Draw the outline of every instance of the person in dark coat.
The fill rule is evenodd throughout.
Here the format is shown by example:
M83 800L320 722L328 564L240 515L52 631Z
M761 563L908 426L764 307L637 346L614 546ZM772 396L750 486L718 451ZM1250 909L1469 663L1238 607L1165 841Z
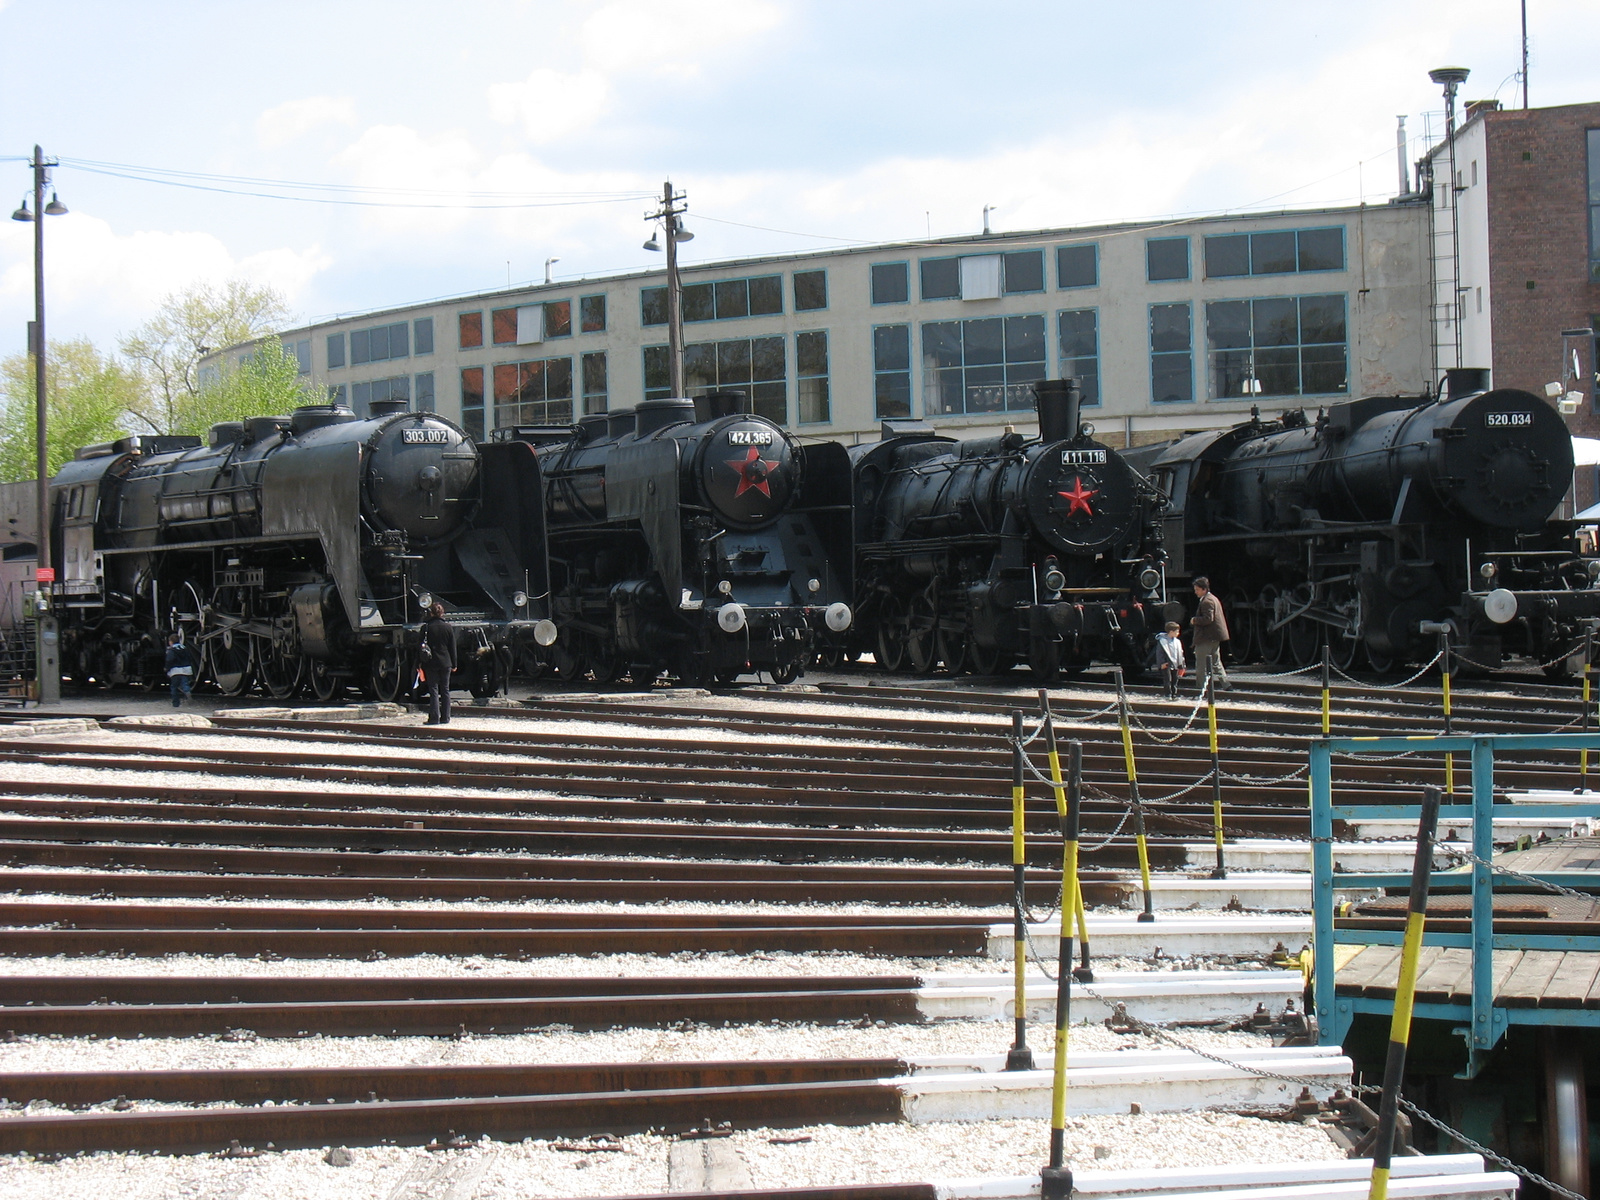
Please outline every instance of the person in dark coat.
M1194 632L1194 652L1200 687L1204 691L1207 678L1214 675L1219 688L1226 689L1229 685L1221 657L1221 645L1231 639L1221 603L1209 587L1209 578L1201 576L1194 579L1193 586L1198 603L1196 612L1190 623Z
M173 708L179 708L190 693L198 664L195 654L182 640L181 634L175 633L169 636L164 663L166 673L169 679Z
M430 619L423 624L423 652L419 658L426 678L429 697L429 710L428 725L448 724L450 720L450 683L457 656L456 630L444 618L444 605L436 602L430 608Z

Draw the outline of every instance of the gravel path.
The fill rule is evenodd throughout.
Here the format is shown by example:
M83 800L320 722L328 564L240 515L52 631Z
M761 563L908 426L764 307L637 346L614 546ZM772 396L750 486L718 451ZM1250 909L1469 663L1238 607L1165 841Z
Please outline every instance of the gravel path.
M46 1164L0 1157L0 1191L12 1200L100 1200L112 1193L120 1200L224 1200L395 1200L449 1196L456 1200L530 1200L537 1197L613 1196L668 1191L668 1158L674 1139L641 1134L620 1139L612 1151L559 1142L482 1143L470 1149L441 1155L400 1147L351 1148L349 1167L328 1166L320 1149L280 1152L243 1160L98 1154ZM1036 1174L1048 1154L1048 1124L1042 1120L998 1120L929 1126L888 1125L740 1131L724 1142L743 1161L756 1188L907 1182L933 1179ZM1071 1165L1123 1169L1342 1159L1343 1154L1323 1132L1311 1127L1218 1113L1091 1117L1069 1120L1066 1142Z

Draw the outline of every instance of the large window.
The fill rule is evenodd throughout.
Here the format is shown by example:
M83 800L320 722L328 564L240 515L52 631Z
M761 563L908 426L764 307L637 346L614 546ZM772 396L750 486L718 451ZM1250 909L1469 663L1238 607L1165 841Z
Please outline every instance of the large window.
M924 323L921 328L923 372L924 412L929 415L944 414L954 415L1031 409L1033 405L1033 383L1045 378L1045 319L1041 315Z
M875 414L878 419L907 417L911 416L910 326L902 324L874 327L873 333Z
M1589 277L1592 282L1600 282L1600 129L1587 130L1588 172L1589 252Z
M572 305L570 299L543 303L543 336L547 339L572 336Z
M752 316L783 314L783 277L779 274L685 285L682 292L683 320L687 323ZM667 322L666 288L641 289L641 316L644 325L661 325Z
M735 389L747 392L755 412L779 423L787 422L787 368L784 338L773 336L687 344L684 349L685 390ZM643 358L646 400L671 396L666 346L644 347Z
M481 440L485 437L484 409L485 405L485 371L481 366L461 369L461 403L462 425L466 432L476 439Z
M828 306L826 272L822 270L794 272L792 279L795 311L812 311L824 309Z
M871 303L878 304L903 303L909 301L908 264L904 262L875 263L871 267Z
M433 317L417 318L413 323L413 353L418 356L432 354L434 350L434 328Z
M431 412L436 411L435 384L435 377L433 372L426 372L416 374L414 381L413 406L416 411L424 411Z
M1185 403L1194 401L1191 305L1187 303L1150 305L1150 344L1152 399L1154 403Z
M492 342L496 345L512 345L517 343L518 323L518 311L515 307L491 310Z
M799 423L825 423L831 419L829 384L828 337L826 331L798 332L795 337L795 350L797 385L797 418Z
M401 376L352 384L350 388L350 404L359 417L371 416L371 404L392 400L403 401L409 405L411 401L411 380L409 376Z
M284 351L296 358L298 374L309 374L311 370L311 342L308 338L296 340L284 340L282 344Z
M1007 253L924 259L919 261L920 296L924 300L951 299L992 299L1004 295L1040 292L1044 290L1044 258L1042 250L1028 250Z
M406 321L394 324L350 332L350 363L356 365L407 357L410 353L409 337L410 327Z
M566 425L573 421L573 383L572 360L569 356L496 365L493 369L495 426L500 427L519 425Z
M1203 240L1206 278L1220 278L1340 270L1345 268L1344 227L1301 229L1207 236Z
M1098 245L1093 243L1061 246L1056 249L1057 260L1058 288L1067 289L1098 286Z
M1101 402L1099 383L1098 334L1097 309L1061 311L1058 315L1059 353L1060 378L1078 378L1082 389L1082 403L1086 406L1098 406Z
M605 413L608 409L608 364L606 352L583 353L581 360L583 410L585 414Z
M458 346L463 349L481 347L484 343L483 315L481 311L475 312L463 312L458 314Z
M1189 280L1190 276L1189 241L1188 237L1147 238L1146 248L1147 260L1147 280L1152 282Z
M1348 393L1346 300L1343 294L1213 302L1205 305L1212 397L1223 398L1253 395L1284 396Z
M326 345L327 353L327 365L329 369L343 368L346 364L346 335L342 333L327 335Z
M584 333L603 332L607 327L607 319L606 296L602 294L580 297L580 331Z

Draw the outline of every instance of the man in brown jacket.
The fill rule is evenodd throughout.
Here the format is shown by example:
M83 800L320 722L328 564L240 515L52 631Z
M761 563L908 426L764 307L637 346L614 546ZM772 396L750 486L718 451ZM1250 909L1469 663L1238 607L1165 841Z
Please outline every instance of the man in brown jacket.
M1193 629L1196 672L1202 691L1208 674L1214 674L1219 688L1225 689L1229 686L1220 653L1221 644L1229 640L1230 635L1221 603L1210 590L1208 577L1201 576L1194 579L1193 586L1198 602L1196 613L1190 622Z

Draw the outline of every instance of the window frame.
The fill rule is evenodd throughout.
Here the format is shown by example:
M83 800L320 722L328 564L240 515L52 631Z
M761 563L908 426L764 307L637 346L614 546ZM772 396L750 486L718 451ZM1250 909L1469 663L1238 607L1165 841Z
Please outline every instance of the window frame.
M1194 372L1194 301L1186 300L1152 302L1147 305L1147 353L1149 365L1150 404L1162 406L1195 403ZM1154 345L1155 329L1155 310L1162 308L1172 308L1183 307L1187 313L1187 348L1183 350L1157 350ZM1158 355L1164 357L1175 357L1181 355L1188 359L1188 398L1161 398L1156 396L1156 360Z
M1350 396L1350 304L1347 292L1219 298L1205 302L1205 364L1207 380L1206 399L1223 402L1262 398L1283 399ZM1294 391L1266 390L1229 395L1217 387L1218 373L1217 356L1247 351L1249 359L1249 378L1259 385L1263 380L1258 358L1262 350L1284 352L1294 350L1296 387ZM1256 337L1256 304L1293 301L1296 320L1296 340L1292 343L1261 344ZM1344 386L1342 390L1305 390L1306 349L1341 347L1344 366ZM1249 343L1247 347L1214 347L1211 331L1213 305L1242 304L1249 307ZM1343 340L1336 342L1304 340L1303 302L1324 300L1339 300L1342 314Z
M1001 297L1042 294L1048 292L1048 269L1045 259L1045 247L1029 247L1017 250L999 252L1001 263ZM1039 286L1035 288L1013 288L1010 283L1008 265L1009 260L1027 255L1034 255L1038 256L1039 274Z
M1100 386L1101 344L1101 333L1098 305L1081 308L1057 310L1055 315L1056 351L1056 363L1060 378L1065 379L1071 377L1084 378L1077 372L1068 372L1066 365L1068 359L1061 331L1062 317L1085 313L1090 314L1093 320L1094 353L1090 355L1072 355L1072 361L1077 362L1085 358L1092 358L1094 365L1094 388L1092 400L1086 388L1082 402L1083 407L1102 408L1104 401L1103 391Z
M907 304L911 302L909 273L910 259L869 263L869 301L872 306L898 304ZM876 273L881 268L892 268L899 266L903 293L902 298L881 300L877 299L877 286Z
M492 364L494 429L522 425L555 425L570 424L575 420L579 401L578 390L582 384L573 376L573 353L565 353ZM548 394L548 379L550 364L564 363L569 395L551 398ZM514 371L514 389L504 407L518 409L518 419L506 422L500 420L502 405L500 390L502 371ZM521 394L533 372L528 369L537 366L543 397L537 400L522 399ZM544 420L524 420L521 410L532 405L544 405ZM549 405L563 403L568 405L567 421L550 420ZM486 415L491 411L487 406L490 397L486 397Z
M831 405L831 349L828 329L796 331L793 359L796 385L795 392L795 424L818 426L832 424ZM817 337L822 338L823 372L806 374L802 373L802 359L799 339ZM821 380L821 403L823 416L809 419L805 415L804 383Z
M830 306L827 271L824 267L811 270L791 272L791 299L794 313L827 311ZM820 305L802 308L799 302L799 296L796 284L801 276L818 276L822 282L822 301Z
M913 356L910 322L890 322L871 326L873 368L873 399L874 419L881 421L888 419L911 419L915 417L918 404L918 397L911 384ZM878 333L885 330L897 330L905 332L906 367L880 368L878 361ZM886 376L903 376L905 380L905 392L906 412L886 415L882 410L882 397L879 392L879 379Z
M578 334L606 333L608 325L608 312L607 293L599 293L578 296ZM590 310L593 302L597 302L599 311L599 323L595 325L590 324Z
M1033 383L1050 377L1049 321L1045 313L1003 313L991 315L922 321L919 327L922 407L924 414L939 417L993 419L998 416L1031 411L1034 407ZM929 326L958 325L961 344L961 363L959 367L931 365L928 344ZM1009 358L1009 321L1039 321L1040 359L1019 359L1014 362ZM1000 358L996 361L970 360L968 326L996 321L1000 327ZM940 372L960 370L963 406L960 411L947 410L930 403L930 397L941 395ZM998 385L1003 405L993 409L971 407L973 388ZM1011 369L1031 366L1038 363L1039 373L1036 379L1011 381ZM998 382L971 381L970 372L986 373L997 370L1000 375Z
M578 391L581 398L584 416L607 412L609 408L609 372L608 351L603 349L598 351L585 351L580 354ZM599 359L600 370L605 386L598 390L591 390L590 362ZM597 397L600 403L597 408L591 405L591 401Z
M946 255L918 259L918 300L923 303L962 299L960 259L967 256L957 255ZM927 278L926 269L933 265L941 265L947 263L954 264L954 291L948 295L929 295L927 289Z
M1146 282L1150 284L1188 282L1193 279L1193 259L1189 235L1179 235L1163 237L1146 237ZM1158 244L1168 244L1182 242L1184 249L1184 273L1180 276L1164 276L1158 279L1152 275L1151 251Z
M1100 243L1096 241L1085 243L1070 243L1056 246L1056 268L1057 280L1056 291L1074 290L1082 290L1100 287ZM1062 283L1061 256L1064 251L1089 250L1093 266L1093 283L1069 284Z
M457 324L458 350L474 349L481 349L484 345L484 310L457 312ZM469 326L476 326L476 341L470 343L464 339Z

